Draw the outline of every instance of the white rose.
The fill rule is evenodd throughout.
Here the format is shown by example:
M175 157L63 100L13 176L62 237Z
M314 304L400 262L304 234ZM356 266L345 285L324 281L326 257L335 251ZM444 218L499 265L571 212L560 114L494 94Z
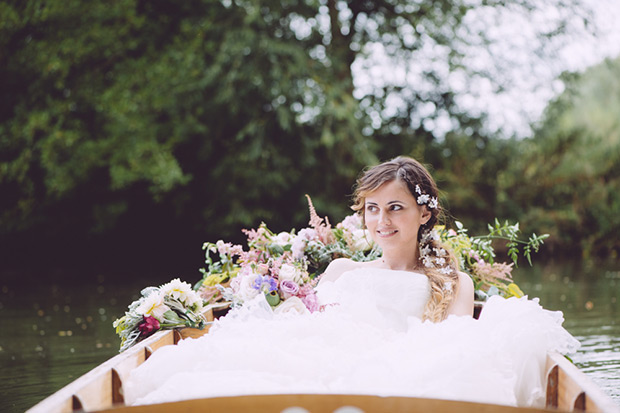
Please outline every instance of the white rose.
M241 278L237 285L237 291L235 291L235 295L239 300L243 302L247 302L251 300L259 294L259 290L253 287L256 280L256 278L260 275L250 271L247 275L237 276Z
M309 311L301 300L297 297L294 296L289 298L283 302L274 309L274 313L277 314L291 313L300 315L305 314L309 314Z
M361 215L356 213L348 216L344 218L344 220L338 225L345 230L352 233L356 230L363 228L363 223L361 217Z
M273 242L278 245L283 246L284 246L291 243L291 237L290 233L285 232L281 232L273 238Z
M356 251L366 251L372 248L373 242L367 230L359 229L352 232L353 248Z
M299 284L303 281L303 276L300 272L295 266L288 264L283 264L280 268L278 275L280 282L285 281L293 281Z
M310 228L305 228L300 230L298 234L293 238L291 243L292 245L291 250L293 254L293 258L297 260L301 260L304 256L306 246L311 240L316 239L318 235L314 229Z
M295 237L292 243L291 251L294 259L299 260L301 260L304 256L305 249L307 241L303 237L299 236Z

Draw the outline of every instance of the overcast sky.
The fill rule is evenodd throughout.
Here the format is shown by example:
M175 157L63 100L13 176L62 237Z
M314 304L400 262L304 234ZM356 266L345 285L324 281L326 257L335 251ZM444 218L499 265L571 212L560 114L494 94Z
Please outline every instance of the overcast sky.
M498 126L503 124L506 130L514 130L518 135L527 136L530 132L529 123L539 119L549 100L562 91L562 84L553 80L563 71L582 71L589 67L599 63L608 57L618 57L620 53L620 0L590 0L594 5L595 18L597 33L596 37L590 35L576 36L568 40L567 44L559 49L559 58L550 63L548 70L539 72L541 78L539 82L523 82L520 87L515 88L504 96L499 97L500 105L493 104L494 97L489 96L487 103L492 122Z

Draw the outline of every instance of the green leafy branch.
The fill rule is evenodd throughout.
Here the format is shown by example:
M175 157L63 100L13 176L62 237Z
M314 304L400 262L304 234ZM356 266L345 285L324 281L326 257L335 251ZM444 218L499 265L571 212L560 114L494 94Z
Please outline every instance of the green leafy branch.
M488 224L488 234L471 237L472 245L484 259L493 264L495 255L492 245L493 240L506 240L507 254L512 260L516 267L518 264L518 259L520 252L519 248L521 245L523 256L527 259L530 266L532 265L531 256L532 252L538 252L540 247L549 236L549 234L536 235L534 232L526 241L519 238L520 229L518 222L512 225L506 220L502 225L496 217L494 225ZM457 228L465 231L461 223L457 222Z

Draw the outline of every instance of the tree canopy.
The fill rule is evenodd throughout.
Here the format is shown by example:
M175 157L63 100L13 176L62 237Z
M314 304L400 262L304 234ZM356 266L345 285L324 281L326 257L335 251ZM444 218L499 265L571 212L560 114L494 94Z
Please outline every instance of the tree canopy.
M553 235L551 240L564 250L577 252L587 256L617 254L620 249L620 241L617 235L620 231L620 125L620 58L607 60L582 74L565 74L564 78L567 89L548 106L543 120L538 127L535 136L520 143L520 156L514 158L509 168L502 172L498 183L501 203L506 209L510 208L527 226L534 226Z
M4 246L28 245L35 239L48 243L63 237L76 240L66 248L77 248L85 240L100 240L105 248L143 249L144 257L176 246L177 253L206 239L241 237L239 229L267 222L276 230L306 224L305 192L311 195L320 212L340 220L347 212L347 198L358 172L365 166L401 154L412 155L433 166L448 191L446 198L454 212L482 220L492 216L499 196L512 196L512 187L497 195L495 176L507 164L504 150L515 142L499 140L484 127L484 113L470 113L458 99L469 90L463 86L483 77L501 89L503 80L472 62L467 47L489 48L489 32L471 22L477 16L495 17L494 11L508 10L526 15L539 9L535 0L490 1L444 0L431 1L239 0L190 0L178 3L159 0L121 0L113 2L74 0L53 1L29 0L0 3L0 185L0 233ZM586 16L578 1L556 0L558 19L537 29L541 45L568 27L567 20ZM379 52L389 67L382 81L374 81L371 60Z

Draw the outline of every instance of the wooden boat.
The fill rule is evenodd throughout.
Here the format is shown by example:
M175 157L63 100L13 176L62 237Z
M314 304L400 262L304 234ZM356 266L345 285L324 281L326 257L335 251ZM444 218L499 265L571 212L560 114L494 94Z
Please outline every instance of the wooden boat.
M142 406L124 406L123 383L132 370L145 361L153 352L166 345L173 345L188 337L198 337L208 332L208 326L203 330L191 329L167 330L158 332L129 349L105 362L31 408L28 413L46 413L84 411L108 411L133 413L178 411L193 412L281 412L290 407L298 407L310 412L333 412L346 405L354 408L349 412L457 412L461 413L486 412L524 412L575 411L620 413L620 407L582 372L562 355L555 353L547 354L546 371L546 405L544 409L526 408L447 400L405 397L386 397L359 395L339 395L329 394L321 395L299 394L223 397L218 397ZM206 309L205 317L211 321L227 311L227 305L215 305Z

